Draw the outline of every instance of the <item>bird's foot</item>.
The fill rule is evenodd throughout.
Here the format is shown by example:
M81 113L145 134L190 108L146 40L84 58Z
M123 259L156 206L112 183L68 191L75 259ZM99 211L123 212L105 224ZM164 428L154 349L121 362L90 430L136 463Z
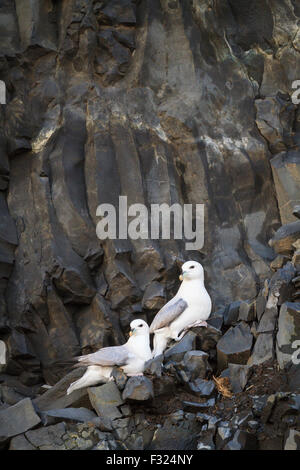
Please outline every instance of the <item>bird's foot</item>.
M184 329L181 333L181 334L179 335L175 338L173 339L178 342L179 341L181 340L186 333L188 329Z
M193 327L198 327L196 326L204 327L208 327L208 325L206 321L197 321L193 323L190 327L190 328Z
M43 388L47 390L53 387L52 385L45 384L40 387Z
M67 395L70 395L73 391L74 390L73 386L74 382L70 384L66 392Z
M135 373L129 374L130 373L126 374L128 377L141 376L145 375L142 373Z
M172 338L176 341L177 341L181 340L186 333L190 328L197 327L207 327L208 325L206 321L197 321L187 326L181 333L181 334L176 337Z

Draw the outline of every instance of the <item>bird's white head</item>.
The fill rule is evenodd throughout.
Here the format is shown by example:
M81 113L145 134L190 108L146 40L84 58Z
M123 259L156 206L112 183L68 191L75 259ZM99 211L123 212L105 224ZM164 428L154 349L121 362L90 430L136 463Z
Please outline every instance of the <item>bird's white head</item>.
M133 320L130 324L131 331L130 332L130 336L147 335L149 335L149 327L147 323L144 320L140 319L135 319L137 320Z
M180 280L191 280L198 279L202 281L204 281L204 271L202 266L199 262L193 261L186 261L182 266L182 273L180 277Z

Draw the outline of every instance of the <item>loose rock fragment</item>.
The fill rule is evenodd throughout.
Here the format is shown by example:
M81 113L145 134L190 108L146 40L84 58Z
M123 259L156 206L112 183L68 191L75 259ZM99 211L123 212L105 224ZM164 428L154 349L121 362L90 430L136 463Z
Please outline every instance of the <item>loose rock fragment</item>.
M281 306L278 323L278 331L276 341L276 351L278 362L281 369L287 364L292 362L292 356L295 351L293 347L294 341L299 340L300 336L300 303L296 302L286 302Z
M250 367L246 365L234 364L230 364L228 365L229 371L229 376L231 385L231 389L234 393L238 393L244 390L248 381L248 380L250 373Z
M153 398L154 396L153 386L151 381L149 378L142 376L130 377L126 385L122 395L123 400L127 400L146 401Z
M106 417L112 420L118 418L123 417L117 406L124 404L124 400L122 398L119 390L114 382L109 382L105 384L97 387L88 387L88 395L91 403L94 409L99 417Z
M293 244L296 240L300 238L300 221L296 221L282 226L279 228L273 237L269 242L269 244L277 253L287 255L291 254L294 250L293 249Z
M14 405L0 411L0 436L6 437L10 437L18 435L23 433L39 424L41 420L37 414L30 399L31 398L25 398Z
M224 335L219 341L217 345L218 365L219 369L222 370L226 368L229 363L246 364L248 359L250 355L251 350L253 341L253 337L251 333L250 328L247 323L243 322L234 327L231 327Z

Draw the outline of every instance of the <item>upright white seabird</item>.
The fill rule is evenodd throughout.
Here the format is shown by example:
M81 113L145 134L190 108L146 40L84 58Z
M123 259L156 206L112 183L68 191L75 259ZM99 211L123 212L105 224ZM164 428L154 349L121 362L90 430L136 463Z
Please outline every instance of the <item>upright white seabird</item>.
M149 336L149 327L144 320L138 319L130 323L131 330L129 340L123 345L103 348L94 353L78 357L78 366L83 365L88 367L84 375L79 379L71 384L67 391L67 395L74 391L74 390L114 380L111 374L114 366L119 366L128 376L143 375L145 362L152 358Z
M204 286L204 273L202 265L195 261L188 261L182 265L182 275L179 277L182 282L176 295L158 312L150 326L150 333L154 333L154 344L153 357L162 354L166 347L169 339L179 340L185 335L186 330L194 326L207 326L206 322L211 312L211 300L209 295Z

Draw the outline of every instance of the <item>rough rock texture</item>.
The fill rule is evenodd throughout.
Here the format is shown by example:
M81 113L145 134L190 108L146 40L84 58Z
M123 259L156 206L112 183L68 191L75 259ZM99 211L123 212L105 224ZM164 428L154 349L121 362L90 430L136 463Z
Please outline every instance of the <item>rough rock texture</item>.
M292 344L299 336L300 256L299 200L300 106L292 102L293 82L300 79L300 10L296 0L214 0L62 0L2 0L0 7L0 80L5 81L7 105L0 105L0 413L13 413L26 396L36 405L36 412L73 407L94 407L100 418L91 430L77 424L60 422L28 431L20 426L20 435L0 443L10 449L143 449L183 448L213 449L298 448L299 410L289 396L276 396L275 392L293 393L299 386L299 363L291 364ZM115 371L114 394L118 402L109 409L108 395L84 389L65 396L66 387L83 371L70 371L70 360L76 355L124 342L131 319L141 317L150 322L159 308L177 291L180 264L188 259L198 260L204 265L206 285L214 303L209 329L194 328L178 343L171 345L159 364L154 361L146 372L153 382L154 399L128 406L121 398L127 378ZM198 251L186 251L185 240L119 239L98 240L96 233L98 204L108 203L118 207L120 195L126 196L129 204L205 204L204 246ZM245 385L249 367L233 367L238 384L234 386L234 398L226 402L226 391L215 381L218 394L206 401L214 389L199 380L212 381L229 364L250 365L251 377ZM265 395L269 416L255 415L256 405L249 406L248 385L260 397ZM192 371L183 360L195 351ZM114 424L103 424L111 411ZM46 392L41 384L54 385ZM191 404L185 412L183 402Z
M218 365L220 370L225 369L228 365L228 363L241 364L246 364L248 359L250 355L253 339L250 329L249 325L244 322L242 322L235 327L231 327L219 341L217 345L218 361Z
M152 382L146 377L131 377L127 382L124 390L122 396L123 400L132 400L143 401L151 399L154 395Z
M5 437L10 437L15 436L34 427L40 423L40 418L36 413L32 403L29 398L25 398L16 404L6 409L0 411L0 436Z
M291 362L291 358L294 351L293 343L300 339L300 302L287 302L281 306L279 318L277 338L276 344L277 348L277 356L280 367L284 367L287 363Z
M76 390L69 395L66 395L66 391L69 385L74 381L83 375L85 368L80 368L71 372L63 378L53 387L49 389L43 394L35 399L35 404L41 411L55 409L63 408L79 404L83 402L87 393L85 389Z
M268 2L207 1L109 0L103 1L33 1L28 8L22 0L3 1L0 8L1 35L0 76L7 86L7 104L0 109L0 308L1 313L0 332L6 335L15 328L22 335L23 349L10 351L11 367L30 368L33 361L48 383L55 383L62 375L55 362L79 354L80 349L120 343L131 319L142 312L150 320L157 309L174 293L179 263L191 256L205 266L207 285L216 309L232 301L249 299L257 294L259 285L270 272L269 262L275 255L267 243L282 222L297 220L291 210L298 203L299 113L291 100L292 82L300 77L298 17L296 2L276 0L270 6ZM205 244L199 252L187 252L181 240L106 240L102 244L96 236L97 206L102 203L118 204L118 195L126 195L129 203L205 203Z
M124 402L118 389L114 382L110 382L105 384L98 387L92 387L88 388L88 392L89 398L93 407L97 413L99 417L105 416L112 420L118 418L122 416L119 410L118 411L118 406L122 405Z
M41 413L42 418L44 422L44 424L48 424L52 421L58 420L58 421L62 419L67 420L78 422L83 422L92 421L96 418L96 414L92 411L81 407L77 408L73 408L69 407L70 408L51 410L45 411Z

